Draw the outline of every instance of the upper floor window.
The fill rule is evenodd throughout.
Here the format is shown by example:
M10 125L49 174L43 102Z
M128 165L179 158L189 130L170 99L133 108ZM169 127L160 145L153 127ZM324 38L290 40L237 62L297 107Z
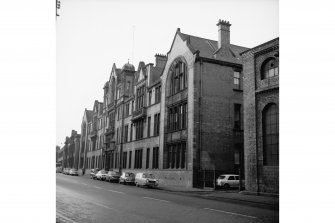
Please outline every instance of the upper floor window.
M262 66L261 73L261 78L262 80L265 79L280 75L279 74L279 65L278 60L274 59L276 58L272 58L267 60L266 60Z
M234 82L235 88L240 89L241 85L241 76L240 72L234 71Z
M155 88L155 103L159 103L161 100L161 86L159 86Z
M264 164L265 165L274 166L278 166L279 164L279 113L277 105L272 103L266 106L263 111L262 113L263 141Z
M174 94L179 92L183 90L187 87L187 82L186 67L185 63L181 62L178 62L174 67L172 71L171 80L171 94Z
M137 88L136 103L136 109L140 109L140 108L144 107L144 95L145 91L144 86L140 86L142 87Z
M149 92L148 103L148 105L151 105L152 91L151 89Z

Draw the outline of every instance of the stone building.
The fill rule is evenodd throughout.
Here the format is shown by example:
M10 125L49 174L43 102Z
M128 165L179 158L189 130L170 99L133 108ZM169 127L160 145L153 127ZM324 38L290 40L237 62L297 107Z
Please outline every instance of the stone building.
M234 158L239 156L243 146L242 115L242 63L239 53L248 48L230 44L230 22L218 20L218 41L211 40L182 33L178 27L170 50L167 55L167 62L162 76L161 121L160 129L161 135L159 168L164 171L161 175L162 183L192 187L203 186L201 174L203 170L215 170L224 173L230 173L237 172L239 161Z
M78 168L81 169L88 168L88 162L87 153L89 149L90 142L89 131L89 127L90 123L92 123L93 116L93 112L94 111L85 109L84 114L82 119L81 130L80 146L79 159L79 164Z
M279 193L279 37L270 41L243 52L242 54L243 60L243 67L244 83L243 87L244 93L244 132L245 170L246 190L259 193Z
M81 136L74 130L71 131L71 135L70 137L66 137L65 142L65 144L63 148L63 168L78 168L78 161L80 146L79 142Z
M86 161L85 168L91 169L96 168L100 168L100 170L103 166L102 151L104 143L104 128L103 124L104 122L103 107L103 103L96 100L94 103L93 110L91 117L90 116L91 120L90 122L88 118L84 118L86 119L84 123L84 124L88 123L86 146ZM85 138L80 141L85 141Z

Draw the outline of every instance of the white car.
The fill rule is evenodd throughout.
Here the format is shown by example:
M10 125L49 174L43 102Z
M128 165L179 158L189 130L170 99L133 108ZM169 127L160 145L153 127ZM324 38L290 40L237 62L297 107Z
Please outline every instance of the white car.
M78 170L76 169L70 169L69 174L70 175L74 176L78 176Z
M96 179L99 180L105 180L106 178L107 173L106 172L105 170L100 170L95 176Z
M153 174L149 173L137 173L135 177L135 185L139 187L140 186L154 187L158 187L158 179L155 178Z
M229 174L223 174L218 177L217 182L216 181L217 186L222 187L225 189L227 189L231 187L239 187L239 175ZM242 185L244 182L245 181L242 181Z

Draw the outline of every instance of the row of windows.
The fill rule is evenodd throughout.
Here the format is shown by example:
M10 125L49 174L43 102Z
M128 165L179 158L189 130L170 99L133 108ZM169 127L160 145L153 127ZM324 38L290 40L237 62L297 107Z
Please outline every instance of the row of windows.
M169 169L184 169L186 165L186 142L178 142L180 143L176 143L167 145L167 157L166 168Z
M161 86L157 86L159 87L155 87L155 94L154 103L159 103L161 100ZM153 102L152 101L152 90L149 90L148 103L149 107Z
M168 127L168 132L176 131L181 130L186 128L187 122L187 112L188 114L187 108L187 104L185 101L184 103L177 105L168 109L168 124L167 129Z

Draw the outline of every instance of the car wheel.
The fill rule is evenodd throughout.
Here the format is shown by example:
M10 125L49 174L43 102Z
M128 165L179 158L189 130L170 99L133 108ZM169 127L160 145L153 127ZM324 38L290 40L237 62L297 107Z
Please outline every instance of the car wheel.
M223 189L227 190L227 188L228 190L230 186L229 185L229 184L224 184L223 187Z

